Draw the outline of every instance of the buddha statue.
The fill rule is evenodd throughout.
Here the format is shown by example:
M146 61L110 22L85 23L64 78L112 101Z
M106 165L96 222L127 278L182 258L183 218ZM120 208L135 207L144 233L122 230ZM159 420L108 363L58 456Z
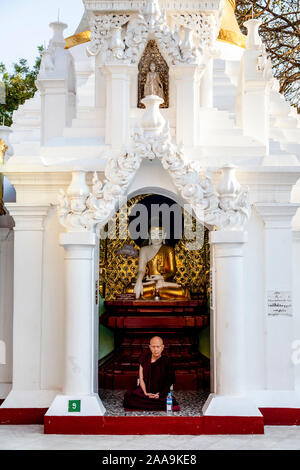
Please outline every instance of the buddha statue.
M156 70L156 66L154 62L150 62L150 71L147 73L146 82L144 86L144 97L148 96L149 95L154 95L158 96L163 99L164 99L164 94L163 85L160 79L159 73Z
M184 300L190 299L190 294L188 289L172 281L176 271L176 265L174 249L165 243L166 231L161 227L151 227L149 234L149 245L142 247L139 253L139 262L137 278L135 284L127 289L127 293L134 293L137 299L153 299L158 297L163 300L165 299Z

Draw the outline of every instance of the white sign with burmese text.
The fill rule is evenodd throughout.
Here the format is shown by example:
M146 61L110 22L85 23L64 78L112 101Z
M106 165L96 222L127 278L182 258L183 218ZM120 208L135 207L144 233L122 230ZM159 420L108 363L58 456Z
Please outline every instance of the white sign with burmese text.
M276 316L281 315L288 316L292 316L292 295L291 291L268 291L267 295L268 309L268 316Z

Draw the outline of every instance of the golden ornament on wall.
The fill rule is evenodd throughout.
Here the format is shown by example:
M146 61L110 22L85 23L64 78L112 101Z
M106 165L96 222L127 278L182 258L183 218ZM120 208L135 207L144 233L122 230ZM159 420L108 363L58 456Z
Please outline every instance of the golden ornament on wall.
M164 103L159 106L162 108L169 108L169 68L166 62L162 56L155 41L156 40L150 40L147 44L138 66L139 73L138 74L138 102L137 106L140 108L145 108L141 101L149 91L145 95L145 85L147 88L147 75L149 77L151 72L157 74L159 86L157 87L160 92L156 94L164 99ZM153 72L151 71L152 65L153 63L155 67Z
M116 217L116 233L119 234L117 238L110 238L111 235L108 228L107 238L100 240L99 281L99 288L101 297L107 300L112 300L116 299L117 294L123 294L131 283L135 282L138 270L138 263L139 247L127 232L127 228L124 223L121 228L119 222L120 217ZM186 247L187 240L184 235L174 246L177 271L174 277L174 282L184 286L188 287L192 298L207 300L209 297L210 275L210 254L208 236L208 230L203 226L203 246L197 250L188 250ZM135 197L129 200L126 205L121 208L117 215L122 216L122 212L130 211L130 209L148 195L143 194ZM191 225L190 230L195 230L196 220L192 217L187 217L184 222Z

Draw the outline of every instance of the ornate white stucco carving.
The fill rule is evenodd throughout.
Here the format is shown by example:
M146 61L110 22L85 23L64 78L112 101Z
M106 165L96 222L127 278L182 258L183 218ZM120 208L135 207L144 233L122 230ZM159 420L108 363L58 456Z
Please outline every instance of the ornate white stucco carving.
M93 55L97 55L100 49L103 54L109 50L109 46L108 41L111 37L115 28L120 28L129 21L130 15L128 14L116 14L110 13L99 16L95 16L92 20L91 25L91 41L88 46L87 49L88 54Z
M202 14L198 13L180 13L173 15L180 27L184 29L184 38L181 40L177 24L173 31L167 23L165 14L160 12L157 0L148 0L141 13L130 12L125 14L121 13L113 13L94 16L91 25L91 41L87 48L88 55L96 55L100 53L102 63L120 62L136 64L140 58L148 40L155 39L161 52L170 66L182 63L196 64L200 63L203 52L210 53L214 50L218 32L217 21L213 13Z
M262 72L264 80L272 80L272 84L273 82L273 77L272 64L271 60L266 51L266 47L263 43L261 50L261 51L257 58L256 63L256 67L258 72Z
M177 189L186 202L190 204L197 214L203 212L203 221L224 230L234 230L243 228L250 216L250 208L247 188L241 188L235 177L234 167L223 167L223 178L216 191L213 186L209 173L203 174L192 168L191 164L184 161L182 149L172 143L171 137L167 123L157 117L161 98L151 95L143 99L146 109L142 122L143 127L136 130L133 136L131 144L127 151L116 159L109 158L105 171L105 178L103 183L99 180L97 174L94 174L92 192L88 191L83 172L74 172L72 182L66 194L62 191L60 192L58 210L60 221L69 231L81 231L92 230L97 224L104 225L113 214L120 197L124 196L142 161L145 157L150 160L157 158L161 161L163 168L169 172Z
M197 48L202 54L209 51L213 52L216 46L216 41L218 36L219 28L219 24L217 24L217 20L214 14L206 14L198 12L177 12L172 15L175 21L180 25L192 31L198 42Z

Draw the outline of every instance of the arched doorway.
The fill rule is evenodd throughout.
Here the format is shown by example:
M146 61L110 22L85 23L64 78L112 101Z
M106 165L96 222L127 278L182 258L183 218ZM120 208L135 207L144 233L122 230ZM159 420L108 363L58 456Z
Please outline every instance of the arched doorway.
M161 194L157 190L133 194L104 228L100 237L99 276L100 319L99 336L99 394L108 414L118 411L123 414L122 401L125 390L137 385L138 357L148 349L149 340L155 334L162 336L165 344L165 351L172 359L175 369L174 393L183 407L183 412L187 414L199 413L210 391L210 332L209 321L210 299L210 265L209 230L195 218L195 214L188 214L182 202L173 193ZM147 213L149 225L157 207L153 210L154 205L163 209L170 210L167 243L174 248L177 269L173 280L178 284L188 287L191 298L189 302L169 301L167 306L162 302L157 301L155 306L149 304L144 300L131 302L124 295L126 289L136 278L138 267L138 256L140 247L147 243L147 228L140 227L142 235L135 239L130 228L133 224L136 229L136 222L144 206ZM198 229L199 244L191 244L191 240ZM164 224L161 217L159 222Z

